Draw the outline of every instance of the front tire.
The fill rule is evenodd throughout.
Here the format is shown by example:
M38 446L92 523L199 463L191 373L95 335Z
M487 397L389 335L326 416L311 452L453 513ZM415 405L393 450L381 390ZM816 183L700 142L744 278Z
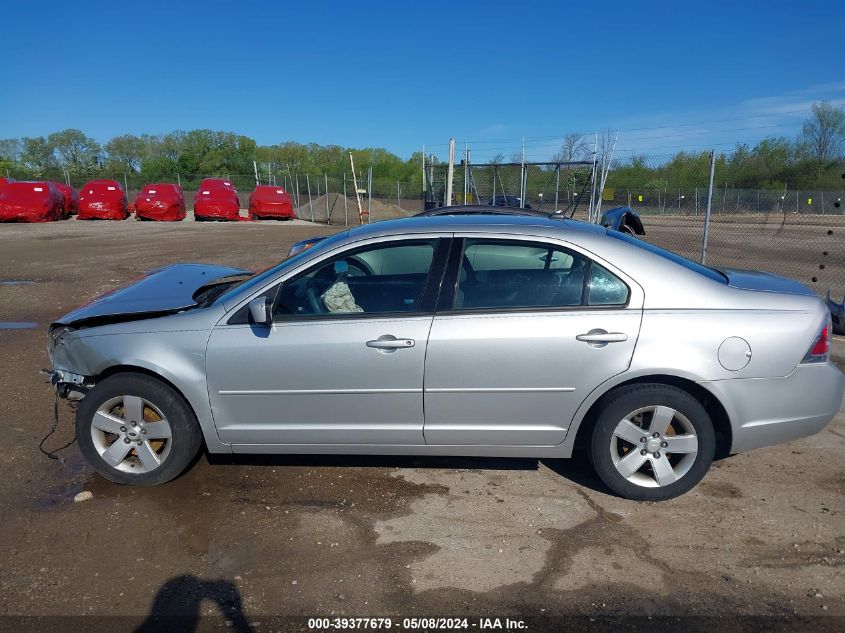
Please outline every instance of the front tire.
M611 490L625 498L642 501L660 501L677 497L694 487L705 476L714 458L716 441L714 427L704 407L688 393L677 387L661 384L637 384L621 388L610 395L600 409L592 434L590 450L591 461L598 476Z
M115 483L137 485L157 485L172 480L183 472L198 454L202 441L202 436L194 413L179 393L163 382L153 377L136 373L118 373L99 382L81 401L76 414L76 432L80 449L89 464L103 477Z

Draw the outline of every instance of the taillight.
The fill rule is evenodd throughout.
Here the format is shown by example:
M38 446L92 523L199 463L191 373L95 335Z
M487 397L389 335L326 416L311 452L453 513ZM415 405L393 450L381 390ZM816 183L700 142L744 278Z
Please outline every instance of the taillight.
M832 325L829 314L827 318L823 323L812 345L805 355L801 362L804 363L824 363L829 360L830 340Z

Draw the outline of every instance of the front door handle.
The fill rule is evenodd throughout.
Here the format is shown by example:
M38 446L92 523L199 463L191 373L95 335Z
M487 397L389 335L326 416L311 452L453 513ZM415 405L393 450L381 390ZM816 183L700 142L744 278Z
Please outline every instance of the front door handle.
M625 333L617 332L608 332L602 329L593 329L586 333L577 335L576 340L598 347L604 347L607 343L622 342L626 341L628 337Z
M379 339L367 341L366 346L370 348L374 348L380 351L391 353L398 349L403 349L415 347L415 341L412 339L397 338L392 335L383 335L378 338Z

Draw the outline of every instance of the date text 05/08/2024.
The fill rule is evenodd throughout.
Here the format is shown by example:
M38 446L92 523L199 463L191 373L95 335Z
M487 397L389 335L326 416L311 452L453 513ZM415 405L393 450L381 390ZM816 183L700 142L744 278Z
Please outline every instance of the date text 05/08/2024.
M490 617L470 618L418 617L397 619L380 617L340 617L324 618L309 618L307 624L308 628L314 630L426 630L525 630L529 628L524 620L507 618Z

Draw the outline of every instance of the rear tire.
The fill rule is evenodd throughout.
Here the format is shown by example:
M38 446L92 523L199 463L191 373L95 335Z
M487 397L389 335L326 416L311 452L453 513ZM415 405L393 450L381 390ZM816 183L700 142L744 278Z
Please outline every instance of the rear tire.
M590 442L590 458L596 474L614 492L625 498L641 501L661 501L676 497L690 490L704 477L714 459L716 440L714 427L704 407L691 395L679 388L665 384L647 383L624 387L609 395L600 409Z
M115 374L99 382L85 397L77 408L76 419L76 433L81 452L92 467L105 478L115 483L134 485L158 485L174 479L186 469L197 455L202 443L202 435L194 413L182 396L171 387L158 379L144 374L126 372Z

